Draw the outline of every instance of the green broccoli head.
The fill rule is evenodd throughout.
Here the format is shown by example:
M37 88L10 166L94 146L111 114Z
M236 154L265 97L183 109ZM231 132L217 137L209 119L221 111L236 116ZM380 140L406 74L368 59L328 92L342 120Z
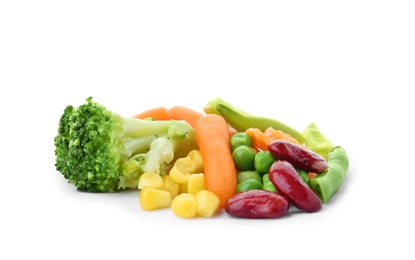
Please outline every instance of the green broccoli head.
M76 186L78 190L92 192L113 192L120 189L129 188L137 188L136 184L143 171L147 170L146 163L150 162L155 166L151 167L151 171L158 171L161 175L165 166L192 149L198 149L193 128L184 121L152 121L120 116L107 109L99 103L93 102L90 96L84 104L76 108L67 106L59 122L58 133L54 140L55 146L56 168L68 181ZM168 142L167 151L165 155L152 148L152 143L160 139ZM173 157L166 154L173 154ZM176 132L180 134L171 134Z
M54 140L55 145L56 165L57 170L61 172L65 177L69 179L70 171L71 173L71 168L67 162L67 156L69 153L69 141L70 143L69 136L70 128L69 119L75 110L72 106L68 106L64 111L61 117L59 122L58 133Z

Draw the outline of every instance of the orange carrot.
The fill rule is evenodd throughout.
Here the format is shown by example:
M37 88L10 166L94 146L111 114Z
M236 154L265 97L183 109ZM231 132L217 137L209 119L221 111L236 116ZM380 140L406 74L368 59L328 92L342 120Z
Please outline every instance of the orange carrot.
M317 176L318 174L314 172L308 172L308 175L310 180Z
M274 140L286 140L293 143L301 145L300 144L295 138L294 138L290 135L280 130L276 130L271 127L268 127L264 132L265 135L270 137Z
M268 146L272 141L277 140L286 140L293 143L300 145L301 145L297 140L290 135L280 130L276 130L271 127L262 132L260 129L256 128L249 128L245 131L248 135L252 137L254 141L254 148L258 151L268 151Z
M195 129L197 121L205 114L202 113L186 107L180 106L175 106L168 109L168 113L169 113L171 119L178 120L183 120L190 124Z
M248 128L245 132L250 136L252 137L254 145L255 150L258 151L268 151L268 146L271 141L272 141L271 137L268 136L263 133L260 129L256 128Z
M143 111L140 113L133 116L134 117L140 119L152 118L155 120L170 120L171 118L166 108L161 106L162 107L156 107Z
M203 161L206 186L206 189L215 193L220 198L220 207L225 207L228 199L236 193L237 178L235 165L232 156L230 148L230 144L229 129L227 123L223 117L215 114L209 114L201 117L198 121L195 129L197 142Z
M238 132L237 130L230 125L228 124L229 137L231 138L232 136Z

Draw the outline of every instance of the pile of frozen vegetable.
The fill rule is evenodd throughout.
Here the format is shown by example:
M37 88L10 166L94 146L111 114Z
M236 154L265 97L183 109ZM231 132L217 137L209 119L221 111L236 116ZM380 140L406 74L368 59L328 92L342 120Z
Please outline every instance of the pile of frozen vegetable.
M150 211L170 207L176 216L184 218L203 217L208 218L225 212L232 217L251 218L279 218L287 214L291 206L305 212L316 212L335 195L343 183L349 167L348 156L342 147L335 145L312 123L300 132L277 120L250 114L218 98L210 101L203 109L205 114L184 106L151 108L131 117L123 117L107 109L102 105L87 98L85 103L76 108L72 106L66 107L59 121L58 133L54 138L56 162L56 169L81 192L115 192L127 189L139 189L139 202L143 210Z

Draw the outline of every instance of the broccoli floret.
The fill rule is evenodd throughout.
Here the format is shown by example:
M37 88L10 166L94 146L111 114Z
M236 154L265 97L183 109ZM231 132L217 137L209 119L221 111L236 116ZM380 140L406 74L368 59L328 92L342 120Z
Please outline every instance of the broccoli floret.
M185 121L168 120L164 121L144 120L131 117L123 117L107 109L99 103L93 102L90 96L85 103L76 108L70 105L66 107L59 121L58 133L54 140L56 161L55 165L57 170L71 183L76 186L78 190L92 192L111 192L128 188L137 188L139 177L146 171L156 172L162 175L167 173L168 166L178 158L184 157L192 150L197 148L197 144L194 129Z

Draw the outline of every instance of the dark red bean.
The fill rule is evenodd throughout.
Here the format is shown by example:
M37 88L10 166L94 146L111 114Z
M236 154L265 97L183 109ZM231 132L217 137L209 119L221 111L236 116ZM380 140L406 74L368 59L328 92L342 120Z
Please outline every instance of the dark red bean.
M250 191L241 192L234 195L229 199L226 205L225 210L227 213L235 217L256 219L265 218L278 218L284 216L288 212L290 204L286 198L275 192L264 190L248 190Z
M269 179L274 185L280 194L284 196L295 206L301 210L308 212L314 212L318 211L322 208L322 204L319 198L306 183L305 183L291 163L286 161L278 160L272 164L269 174Z
M277 140L269 143L269 151L274 158L278 160L285 160L291 163L295 168L303 170L309 172L313 172L318 173L322 172L328 168L328 165L325 159L320 155L312 151L294 143L283 140Z

